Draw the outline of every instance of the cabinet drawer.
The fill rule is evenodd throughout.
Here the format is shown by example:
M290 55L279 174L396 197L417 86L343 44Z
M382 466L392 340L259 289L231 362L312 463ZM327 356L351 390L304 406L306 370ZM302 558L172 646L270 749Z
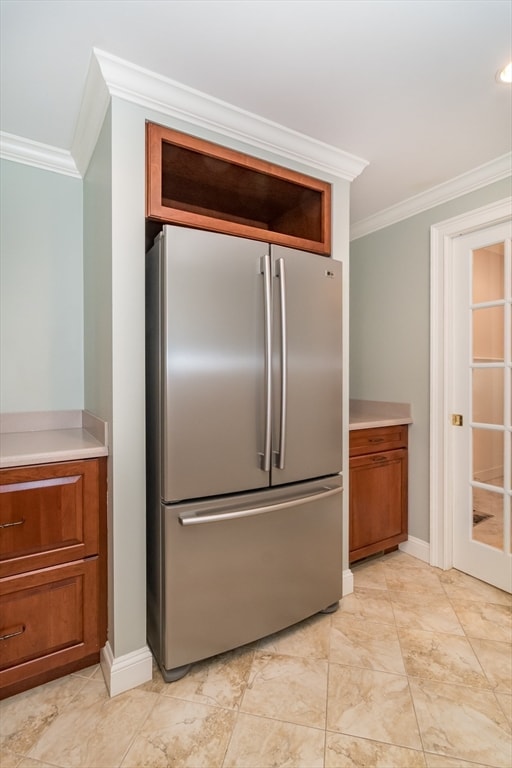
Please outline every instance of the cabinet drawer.
M0 470L0 576L26 571L83 558L98 553L99 521L99 460L89 460Z
M392 425L394 426L352 430L349 434L349 456L355 456L407 447L408 431L407 425Z
M68 656L73 656L72 650L78 651L81 656L99 649L98 621L90 621L90 616L97 614L99 577L98 558L94 557L87 560L47 569L28 574L5 578L0 581L0 671L9 672L8 667L25 664L57 652L68 651Z

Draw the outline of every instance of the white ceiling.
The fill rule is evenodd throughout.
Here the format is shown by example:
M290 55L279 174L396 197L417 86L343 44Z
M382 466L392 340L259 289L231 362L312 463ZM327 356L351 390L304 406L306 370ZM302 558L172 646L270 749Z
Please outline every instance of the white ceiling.
M93 46L97 48L369 161L369 165L352 184L352 220L356 222L509 153L512 147L512 88L495 82L495 73L511 59L512 2L503 0L142 0L0 0L1 58L1 131L66 150L71 148Z

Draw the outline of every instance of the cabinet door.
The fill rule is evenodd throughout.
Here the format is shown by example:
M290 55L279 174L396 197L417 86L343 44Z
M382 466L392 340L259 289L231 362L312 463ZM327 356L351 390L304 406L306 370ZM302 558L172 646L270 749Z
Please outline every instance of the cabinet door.
M406 539L407 521L407 451L404 448L350 459L350 514L349 547L352 560L365 556L394 545Z

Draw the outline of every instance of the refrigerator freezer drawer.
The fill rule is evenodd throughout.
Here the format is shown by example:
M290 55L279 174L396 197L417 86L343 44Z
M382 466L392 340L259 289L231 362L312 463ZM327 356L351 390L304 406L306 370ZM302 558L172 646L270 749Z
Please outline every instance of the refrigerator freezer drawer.
M162 506L164 542L162 556L164 566L161 632L161 667L170 670L242 645L287 627L337 602L341 597L342 572L341 561L341 509L342 479L338 476L327 480L298 484L290 488L259 492L217 501Z

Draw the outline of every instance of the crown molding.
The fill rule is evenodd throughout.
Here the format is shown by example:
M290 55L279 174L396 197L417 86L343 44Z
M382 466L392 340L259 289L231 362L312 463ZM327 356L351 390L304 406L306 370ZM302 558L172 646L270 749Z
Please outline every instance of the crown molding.
M0 158L70 176L80 178L80 174L73 158L71 152L1 131L0 136Z
M100 68L97 57L92 53L81 104L71 149L71 153L82 177L84 177L90 160L99 136L110 101L110 94Z
M368 161L253 114L95 48L92 55L71 151L64 150L0 131L0 158L79 178L84 176L111 100L114 96L190 125L192 130L199 127L247 144L253 148L272 153L330 175L352 181L365 169ZM508 153L455 178L352 224L350 238L354 240L511 175L512 171L512 153Z
M92 59L72 150L78 166L83 174L86 168L101 126L97 123L104 118L105 110L105 86L109 97L116 97L190 125L192 130L199 128L209 130L267 152L271 152L289 160L303 164L316 170L351 181L362 172L368 162L351 154L238 108L232 105L95 48Z
M512 153L510 152L485 164L414 196L351 225L350 239L354 240L449 201L512 175Z

